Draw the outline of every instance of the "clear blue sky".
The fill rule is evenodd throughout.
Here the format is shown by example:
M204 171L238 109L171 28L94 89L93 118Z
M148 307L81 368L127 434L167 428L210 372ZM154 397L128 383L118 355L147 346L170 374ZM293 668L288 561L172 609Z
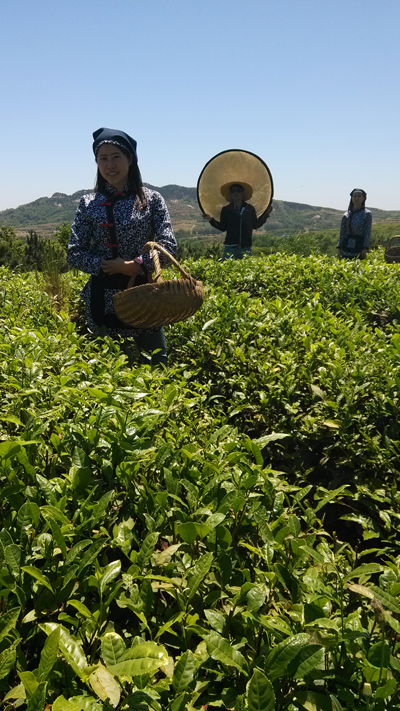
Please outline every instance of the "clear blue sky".
M91 146L93 130L103 126L125 130L138 140L139 163L144 181L160 186L172 183L194 187L202 167L215 153L228 148L242 148L259 154L272 169L276 198L346 210L350 189L358 186L368 191L368 205L384 209L400 209L399 168L400 70L400 0L123 0L1 0L0 136L2 164L0 188L0 211L57 192L71 193L93 185L95 168Z

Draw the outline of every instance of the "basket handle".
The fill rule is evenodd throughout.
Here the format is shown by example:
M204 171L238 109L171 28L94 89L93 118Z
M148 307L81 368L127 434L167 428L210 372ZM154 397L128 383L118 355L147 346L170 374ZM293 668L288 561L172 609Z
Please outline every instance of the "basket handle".
M186 272L175 258L160 244L156 242L150 242L146 243L141 252L144 254L151 250L155 269L155 275L153 281L159 280L161 273L161 269L158 252L159 251L167 257L170 261L180 272L182 276L192 282L196 281Z
M397 239L398 240L400 240L400 235L395 235L389 240L386 246L385 251L386 251L391 247L393 242Z

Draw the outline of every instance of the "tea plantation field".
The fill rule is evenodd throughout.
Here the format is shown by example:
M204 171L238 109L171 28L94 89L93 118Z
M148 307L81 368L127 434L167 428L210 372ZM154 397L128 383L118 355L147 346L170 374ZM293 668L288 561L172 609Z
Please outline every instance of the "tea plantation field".
M43 276L0 269L0 383L2 404L0 426L0 711L82 711L141 710L332 711L400 709L400 403L400 266L386 264L378 250L364 262L339 261L323 256L275 255L225 264L211 260L186 261L185 267L205 284L206 302L194 318L166 330L172 364L169 372L129 366L114 341L92 339L72 318L84 277L63 275L68 300L61 307L45 293Z

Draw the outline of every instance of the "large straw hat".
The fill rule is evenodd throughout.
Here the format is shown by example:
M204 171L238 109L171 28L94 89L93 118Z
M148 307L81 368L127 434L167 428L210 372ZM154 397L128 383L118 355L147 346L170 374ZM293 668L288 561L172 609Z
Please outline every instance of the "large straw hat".
M250 202L254 207L258 217L266 210L272 201L273 193L273 183L271 174L268 167L264 161L256 155L247 151L236 149L231 149L220 153L213 157L205 166L200 175L197 186L197 194L199 206L203 212L219 220L221 208L230 201L229 191L232 184L239 184L243 186L245 194L245 200Z

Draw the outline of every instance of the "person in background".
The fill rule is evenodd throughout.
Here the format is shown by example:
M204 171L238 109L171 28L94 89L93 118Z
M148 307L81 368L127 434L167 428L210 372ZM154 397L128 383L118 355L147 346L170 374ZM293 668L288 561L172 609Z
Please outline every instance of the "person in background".
M356 258L365 259L370 243L372 220L372 216L371 211L364 207L367 195L365 191L361 189L353 189L350 194L351 198L348 209L344 214L341 221L340 233L337 245L338 252L338 256L348 258Z
M136 141L123 131L105 128L101 128L93 133L93 150L97 166L95 192L82 196L71 230L67 259L71 266L91 275L80 295L85 305L87 325L95 335L108 335L122 342L130 360L131 354L125 339L133 337L141 354L145 352L152 354L152 363L167 365L167 351L163 328L143 329L132 328L119 320L114 311L113 297L117 292L127 288L131 276L136 278L135 283L146 283L153 268L153 261L150 254L141 254L147 241L157 241L172 254L176 253L176 242L166 204L160 194L143 186L137 160ZM165 257L160 253L160 264L165 263Z
M202 214L203 219L209 221L211 225L221 231L226 231L226 235L224 245L223 260L229 258L238 259L242 259L244 255L252 255L252 231L262 226L266 221L273 209L271 204L258 219L254 206L245 201L251 197L251 186L247 188L249 194L246 194L246 190L244 186L239 183L232 183L228 188L228 194L229 204L221 208L220 222L216 220L207 213Z

